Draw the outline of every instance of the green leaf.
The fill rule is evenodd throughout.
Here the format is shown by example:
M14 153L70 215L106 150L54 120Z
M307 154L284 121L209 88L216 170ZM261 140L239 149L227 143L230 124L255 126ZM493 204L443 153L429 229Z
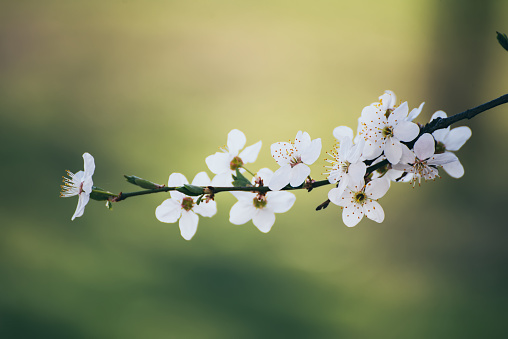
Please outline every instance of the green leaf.
M107 191L99 187L94 186L92 187L92 191L90 194L90 198L94 200L101 201L103 201L108 200L113 197L117 197L117 194Z
M504 49L508 51L508 39L507 35L499 32L495 32L497 33L497 39L499 43Z
M238 168L236 170L236 176L234 175L232 175L233 179L234 179L232 183L234 187L248 187L252 186L252 185L248 179L244 177L242 173L241 174Z
M191 196L198 196L204 194L204 190L202 187L186 184L183 185L185 186L177 187L176 190L186 195Z
M201 203L204 196L204 194L202 195L200 195L198 199L196 201L196 205L199 205Z
M139 186L146 189L155 189L163 187L165 185L160 185L147 180L133 175L132 176L124 175L124 176L129 183Z

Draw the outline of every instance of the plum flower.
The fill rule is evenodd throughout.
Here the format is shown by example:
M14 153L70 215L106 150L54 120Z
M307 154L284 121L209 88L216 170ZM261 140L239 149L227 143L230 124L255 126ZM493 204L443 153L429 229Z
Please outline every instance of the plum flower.
M165 200L156 209L155 214L157 219L162 222L169 223L173 223L179 220L179 227L183 238L189 240L193 237L197 230L199 218L197 214L206 217L211 217L216 214L217 210L215 201L202 201L198 206L196 203L197 197L191 197L177 191L170 191L171 198ZM179 187L189 183L183 174L177 173L173 173L169 176L168 187ZM211 182L208 176L205 172L199 172L193 180L192 185L199 186L209 186Z
M294 188L302 184L310 173L310 169L307 165L313 164L319 157L322 147L320 137L311 141L310 135L306 132L298 131L294 142L278 142L271 145L271 153L276 162L281 166L274 174L268 185L271 190L277 191L289 184Z
M230 211L230 222L236 225L241 225L251 220L254 224L261 232L265 233L269 232L275 221L275 213L283 213L288 211L293 205L296 199L295 195L289 192L284 191L270 192L265 193L237 192L231 192L238 200L232 207ZM269 182L274 173L270 169L264 168L257 172L257 176L253 180L258 183Z
M357 225L362 219L364 215L376 222L381 223L384 219L385 215L381 206L376 200L384 196L388 190L390 185L388 180L380 179L371 180L366 186L363 178L359 183L348 186L342 193L338 188L334 188L329 191L328 197L331 202L343 208L342 216L344 224L349 227Z
M364 176L366 172L366 164L361 159L363 148L365 143L363 138L360 138L359 143L352 145L353 133L352 129L346 126L340 126L334 129L333 133L336 139L339 140L339 147L334 149L330 154L333 158L325 160L332 164L328 177L329 183L334 183L339 182L338 190L343 191L350 182L359 182Z
M403 153L399 164L393 165L394 169L413 174L412 182L414 187L417 179L420 185L422 177L426 180L435 179L438 175L437 166L441 166L459 160L453 153L447 152L448 153L435 154L435 141L431 134L425 133L414 143L414 152L409 150L407 146L403 145Z
M95 169L95 165L93 156L86 152L83 154L84 164L84 171L79 171L74 174L68 170L66 171L69 178L63 177L64 185L61 186L62 190L60 197L69 197L78 195L78 203L75 211L71 219L72 220L83 215L85 207L89 201L91 192L92 192L93 182L92 178Z
M259 152L262 145L261 141L247 147L240 153L240 150L245 146L246 140L245 134L237 129L233 129L228 133L227 146L221 151L209 156L204 160L212 173L216 174L213 180L214 186L231 186L232 178L232 174L236 174L236 169L240 169L243 172L242 166L247 163L253 163L257 158Z
M419 109L411 111L413 116L408 117L408 105L406 101L397 107L392 105L388 106L383 102L383 96L380 96L381 100L379 104L373 104L364 108L359 121L360 134L365 138L366 142L364 153L364 157L368 159L374 159L381 155L383 151L390 163L394 164L398 163L402 155L402 146L401 142L408 142L416 138L419 132L418 125L407 119L411 119L421 111L421 104Z
M434 131L432 134L436 141L436 153L450 153L450 151L458 151L471 136L472 134L470 127L465 126L461 126L456 128L450 129L450 127ZM448 163L442 165L443 169L453 178L461 178L464 174L464 168L458 159L455 161ZM446 118L447 116L444 111L437 111L432 115L431 121L437 118Z

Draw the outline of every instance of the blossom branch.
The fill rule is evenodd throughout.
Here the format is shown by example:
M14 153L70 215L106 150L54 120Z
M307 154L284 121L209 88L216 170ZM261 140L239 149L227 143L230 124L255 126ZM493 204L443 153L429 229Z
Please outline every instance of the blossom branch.
M339 143L327 154L332 157L326 160L330 164L326 179L318 181L312 180L310 167L320 156L322 146L320 138L312 139L308 133L299 131L293 141L273 143L270 148L272 157L280 167L275 172L265 167L253 173L244 166L255 161L261 148L261 140L245 148L246 138L242 131L234 129L228 135L227 145L205 159L208 168L215 175L212 181L204 170L196 175L191 184L182 173L171 173L166 187L133 175L125 175L126 181L143 189L139 191L115 194L94 186L91 178L95 169L93 157L87 153L83 154L84 170L76 173L69 172L62 188L62 197L79 195L78 205L72 219L81 216L89 199L106 201L106 206L111 209L112 204L132 197L170 191L171 197L165 200L156 208L155 215L160 222L171 223L178 221L183 239L190 240L196 232L199 216L211 217L218 212L214 196L222 192L230 192L239 200L231 207L229 221L236 226L251 221L261 232L268 233L275 220L275 214L287 212L293 205L296 199L295 195L286 191L301 190L311 190L322 186L333 185L328 194L328 199L319 205L316 210L325 209L332 203L341 207L344 224L350 227L355 226L364 216L380 224L385 218L383 209L377 201L387 193L391 182L408 181L413 183L438 177L438 169L443 168L451 177L458 178L464 176L464 168L455 154L471 136L472 132L467 126L450 129L451 125L465 119L470 119L483 112L508 102L508 94L450 117L444 111L438 111L433 114L430 122L425 125L412 122L422 111L423 104L409 112L408 102L397 104L396 96L391 90L378 97L380 102L364 107L359 120L357 139L349 126L337 126L332 133ZM249 180L244 175L245 171L254 177Z
M419 136L425 133L432 133L436 130L446 128L459 121L466 119L471 119L477 115L483 112L503 104L508 103L508 94L505 95L483 104L465 111L446 118L438 118L431 121L421 128Z

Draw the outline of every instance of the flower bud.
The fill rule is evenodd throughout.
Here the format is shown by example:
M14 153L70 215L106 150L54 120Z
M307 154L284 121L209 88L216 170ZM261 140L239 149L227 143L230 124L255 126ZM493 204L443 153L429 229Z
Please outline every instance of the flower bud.
M142 178L132 175L133 176L124 175L124 176L129 183L139 186L146 189L155 189L164 187L164 185L157 184Z
M504 49L508 51L508 39L507 35L499 32L495 32L497 33L497 39L499 43Z

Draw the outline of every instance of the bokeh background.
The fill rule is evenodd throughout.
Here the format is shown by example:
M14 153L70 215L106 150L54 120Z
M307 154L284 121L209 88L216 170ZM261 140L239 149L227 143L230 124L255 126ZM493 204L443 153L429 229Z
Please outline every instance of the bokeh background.
M344 226L337 206L318 212L313 209L326 198L327 188L297 193L297 202L290 212L279 216L271 232L263 235L250 223L237 227L228 222L229 209L235 201L231 195L217 196L219 212L213 219L201 218L196 236L189 243L181 238L177 224L162 224L155 219L154 210L167 196L160 194L125 200L109 211L100 202L90 201L83 217L70 221L78 199L58 198L63 170L82 170L82 152L90 152L96 159L95 184L115 192L137 190L123 179L123 174L133 174L165 184L170 173L183 172L190 180L198 171L207 170L204 159L226 143L227 132L236 127L246 133L249 145L262 139L264 147L252 169L277 168L268 151L271 143L293 138L299 129L323 139L324 151L332 149L332 129L340 124L354 127L361 110L389 88L412 107L427 102L418 121L425 123L438 108L452 115L508 93L508 53L497 44L495 31L508 32L507 1L355 1L133 1L5 1L0 12L0 164L1 172L0 235L0 338L471 338L508 336L508 231L506 219L508 106L498 107L464 123L473 129L473 137L458 154L467 172L461 180L444 177L413 189L407 184L394 185L381 202L387 215L382 225L366 220L351 229ZM313 167L314 178L322 180L325 162L320 159Z

